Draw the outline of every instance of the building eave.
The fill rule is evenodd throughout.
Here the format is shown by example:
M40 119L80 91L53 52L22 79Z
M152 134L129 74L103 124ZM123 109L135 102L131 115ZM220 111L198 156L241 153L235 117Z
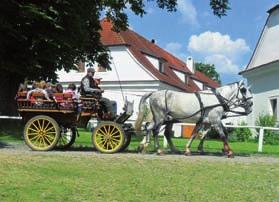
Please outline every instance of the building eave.
M279 9L279 4L276 5L267 11L267 13L271 14L272 12L278 9Z
M265 66L270 65L277 63L279 63L279 59L277 60L275 60L261 65L254 67L250 69L239 72L239 75L242 75L248 72L253 72L251 71L257 70Z

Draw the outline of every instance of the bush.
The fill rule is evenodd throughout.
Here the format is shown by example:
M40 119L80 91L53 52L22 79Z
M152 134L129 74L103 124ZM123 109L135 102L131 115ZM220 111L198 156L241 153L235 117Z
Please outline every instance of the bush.
M252 133L249 128L236 128L234 129L233 129L231 133L230 132L228 139L229 137L229 141L233 142L234 141L247 142L252 139ZM245 126L247 125L243 120L240 124L240 126Z
M273 116L267 114L263 114L259 116L255 123L257 126L270 127L275 127L276 125L276 118ZM269 144L273 145L275 144L279 144L279 132L270 130L264 130L264 142L265 144ZM259 132L259 129L257 129L257 132ZM257 135L257 139L258 137L260 135Z

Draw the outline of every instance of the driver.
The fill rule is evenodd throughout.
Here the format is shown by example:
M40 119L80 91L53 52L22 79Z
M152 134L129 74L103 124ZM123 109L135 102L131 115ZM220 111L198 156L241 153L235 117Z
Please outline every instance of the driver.
M81 81L80 92L81 95L84 96L92 96L100 100L100 101L105 107L105 112L113 119L116 115L116 102L114 101L110 101L108 98L102 97L102 93L105 91L99 87L98 84L94 78L95 70L94 68L89 68L88 67L86 76L83 77Z

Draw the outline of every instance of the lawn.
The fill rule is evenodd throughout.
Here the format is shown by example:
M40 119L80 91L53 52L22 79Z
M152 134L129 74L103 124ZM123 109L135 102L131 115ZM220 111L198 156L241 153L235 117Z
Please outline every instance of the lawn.
M140 155L130 154L104 155L92 152L49 153L33 152L16 152L6 151L0 152L0 201L189 201L193 202L198 201L251 201L255 202L270 201L279 201L279 163L247 162L237 161L220 157L216 160L202 159L197 157L191 158L182 156L174 157L171 156L159 157L155 155Z
M257 142L232 142L230 143L231 147L237 155L244 155L246 156L251 154L255 154L260 155L260 153L258 153L258 146ZM91 139L90 132L83 129L79 129L80 136L77 138L74 147L91 147L92 143L91 144ZM205 151L211 153L221 153L221 151L223 147L223 143L219 140L207 140L204 144ZM261 155L272 155L279 156L279 145L264 145L263 147L263 151ZM188 140L183 138L173 138L174 143L176 146L180 151L184 151L185 147L185 143L186 144ZM142 137L133 137L132 141L129 147L128 146L128 151L134 151L138 148L137 147L140 142ZM192 146L192 150L193 152L197 151L197 147L199 142L199 140L195 140ZM150 147L149 145L149 150L150 152L154 152L153 141L152 141ZM160 144L162 147L163 143L163 138L160 139L161 144Z
M279 164L277 159L262 161L262 157L251 156L253 161L249 161L233 159L228 159L220 156L207 158L201 158L201 156L191 157L166 155L162 157L151 154L134 154L141 137L134 137L127 153L123 154L107 155L89 151L85 148L92 150L90 132L80 129L80 136L74 145L73 150L80 150L80 152L35 152L15 150L2 150L0 145L0 201L103 201L207 201L254 201L279 201ZM249 156L257 151L257 143L236 143L231 144L237 155ZM20 132L14 126L12 130L0 133L0 142L12 142L23 143ZM215 140L208 140L205 145L205 150L215 154L221 154L222 142ZM264 153L278 155L279 151L278 146L264 145ZM174 139L175 145L182 151L187 140L183 139ZM198 142L194 142L193 148L194 152ZM149 152L152 153L153 148L151 144Z
M262 154L257 152L258 148L258 142L230 142L231 147L236 155L244 155L244 156L253 154L260 155L266 155L279 156L279 145L264 145ZM22 132L22 127L18 126L13 127L8 127L8 129L0 131L0 142L12 142L23 143ZM73 146L74 149L85 149L85 148L89 149L92 147L91 138L91 131L83 129L79 128L79 138L78 136L75 143ZM212 153L216 153L220 154L223 147L223 143L219 140L206 140L204 146L206 152ZM137 137L133 137L130 146L128 147L128 151L135 152L142 138L141 136ZM173 138L174 143L180 151L184 151L185 145L188 140L183 138ZM197 146L200 140L194 140L192 147L192 151L195 152L197 151ZM154 152L153 141L149 147L148 152ZM163 143L163 137L160 140L162 147Z

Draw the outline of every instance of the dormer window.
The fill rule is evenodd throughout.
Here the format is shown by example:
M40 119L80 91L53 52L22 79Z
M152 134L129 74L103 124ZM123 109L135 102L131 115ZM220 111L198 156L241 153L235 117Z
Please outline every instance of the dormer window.
M164 67L164 63L161 61L159 61L159 69L160 73L164 73L165 71Z
M185 75L185 84L188 85L189 83L189 77L186 73Z

